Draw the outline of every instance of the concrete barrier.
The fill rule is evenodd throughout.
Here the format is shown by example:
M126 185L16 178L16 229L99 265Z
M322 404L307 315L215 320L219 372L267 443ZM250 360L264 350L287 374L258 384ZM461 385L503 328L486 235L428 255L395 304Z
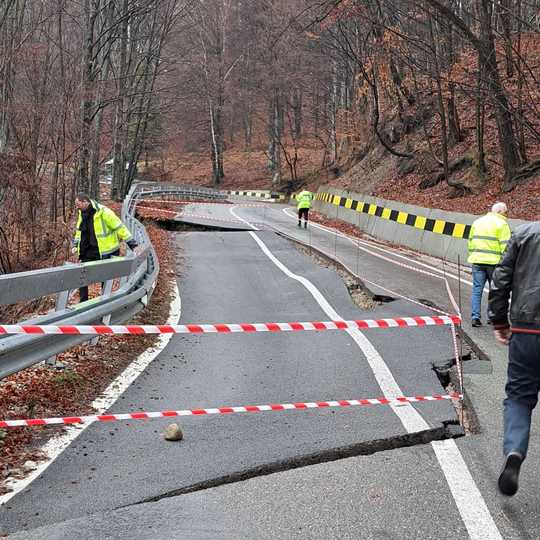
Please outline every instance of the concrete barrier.
M354 225L367 234L376 238L414 249L421 252L457 263L458 258L465 264L468 256L467 243L471 223L480 216L421 207L373 197L329 187L320 187L312 208L332 218L339 219ZM521 220L508 220L512 229L526 222Z
M275 201L283 201L286 199L286 195L275 191L267 190L251 190L247 191L245 190L243 191L227 191L226 194L230 196L242 197L259 198L274 202Z

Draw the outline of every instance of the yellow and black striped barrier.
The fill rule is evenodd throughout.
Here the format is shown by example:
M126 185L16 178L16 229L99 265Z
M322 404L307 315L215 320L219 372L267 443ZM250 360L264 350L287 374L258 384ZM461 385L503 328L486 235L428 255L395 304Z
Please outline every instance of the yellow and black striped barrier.
M228 194L233 196L252 197L258 198L279 200L283 200L287 197L284 194L276 192L267 191L263 191L259 190L260 191L229 191Z
M316 200L331 204L362 213L377 217L419 229L456 238L469 239L471 225L450 222L443 220L427 218L410 213L383 207L373 204L335 195L330 193L321 192L316 195Z

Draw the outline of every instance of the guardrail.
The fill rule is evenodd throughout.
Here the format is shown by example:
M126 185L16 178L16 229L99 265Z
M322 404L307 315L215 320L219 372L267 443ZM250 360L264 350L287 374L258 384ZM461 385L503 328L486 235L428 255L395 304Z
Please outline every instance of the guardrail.
M159 270L159 261L144 226L135 217L135 207L142 198L164 195L189 199L226 199L225 195L214 190L185 186L157 187L142 183L132 188L123 203L121 217L139 245L137 255L128 249L127 256L86 263L67 263L63 266L0 276L0 305L8 305L56 294L56 308L49 313L27 320L20 324L60 324L64 325L117 324L129 320L147 304L154 290ZM40 362L83 342L96 339L92 336L70 335L1 335L0 340L0 379ZM102 296L73 306L67 306L72 291L80 287L103 282ZM117 290L112 291L114 279L121 279Z
M157 186L151 183L142 183L138 185L137 197L132 198L130 210L132 210L139 200L143 198L150 198L156 196L167 196L189 200L205 199L216 200L227 200L227 194L209 188L186 186Z

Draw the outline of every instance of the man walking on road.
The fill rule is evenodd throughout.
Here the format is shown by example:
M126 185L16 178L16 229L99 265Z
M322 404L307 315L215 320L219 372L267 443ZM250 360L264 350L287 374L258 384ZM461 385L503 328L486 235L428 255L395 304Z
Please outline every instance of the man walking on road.
M301 227L301 222L302 216L304 219L304 228L307 228L307 224L309 219L309 211L313 199L313 195L309 190L304 190L295 196L298 203L297 207L298 211L298 227Z
M527 454L529 440L532 412L537 403L540 384L540 221L517 227L509 242L507 249L501 262L494 272L492 286L489 296L489 317L494 327L496 340L504 344L509 344L509 359L504 408L504 437L503 450L505 458L503 468L498 481L499 490L505 495L512 496L517 492L520 467ZM511 295L510 322L507 318Z
M507 207L505 203L499 202L494 204L490 212L474 221L471 228L468 245L469 256L468 261L472 266L473 288L471 300L472 326L477 327L481 326L481 304L484 287L487 281L491 286L492 277L495 267L500 261L511 235L511 231L506 219Z
M120 241L125 241L130 248L134 249L137 245L130 232L112 210L91 199L88 195L81 193L77 195L75 203L78 212L78 216L73 244L73 252L78 254L80 262L87 262L107 259L119 255ZM80 302L88 301L88 286L79 288Z

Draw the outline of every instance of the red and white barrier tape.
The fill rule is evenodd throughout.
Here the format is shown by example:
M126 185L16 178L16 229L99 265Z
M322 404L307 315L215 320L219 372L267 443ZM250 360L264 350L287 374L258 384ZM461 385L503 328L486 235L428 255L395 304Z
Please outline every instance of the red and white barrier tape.
M233 223L239 225L245 225L245 223L238 219L233 219L213 217L201 215L193 214L189 214L181 213L178 217L179 220L182 220L184 218L192 218L196 219L227 223ZM261 226L266 224L262 222L250 221L250 223Z
M206 205L216 204L230 206L255 207L262 207L266 205L263 203L252 203L230 202L226 200L220 201L206 201L208 202L200 201L178 200L155 199L149 198L142 198L144 199L139 199L139 203L144 201L146 203L155 202L175 204ZM139 207L138 203L137 205L138 209Z
M403 268L444 281L448 296L454 310L458 313L461 311L453 295L448 281L445 275L440 275L436 273L421 269L412 265L400 262L396 260L368 249L361 244L363 244L372 247L372 243L364 240L360 240L341 233L346 238L360 249L370 254L371 255L393 264L399 267ZM322 228L331 229L322 225L318 225ZM374 249L383 249L377 247Z
M142 412L64 417L52 418L43 418L12 420L0 420L0 428L29 427L64 424L79 424L93 422L107 422L125 420L145 420L157 418L165 418L185 416L217 415L237 413L282 411L289 410L302 410L322 408L341 408L353 406L387 405L398 406L411 403L450 400L459 400L463 397L459 394L419 396L406 397L358 399L348 400L306 402L260 405L237 406L227 407L162 411L156 412Z
M351 269L349 266L342 261L338 261L349 273L366 283L374 286L392 295L403 299L411 303L422 307L434 312L442 315L451 316L451 314L445 311L409 297L386 287L377 282L372 281L368 279L363 275L359 274ZM317 247L312 248L333 260L335 260L334 256L319 247ZM313 247L308 243L287 235L286 236L307 247ZM278 229L273 228L277 231Z
M208 216L189 213L187 214L182 212L151 207L147 207L139 206L137 210L151 210L167 214L172 214L179 217L177 219L188 218L193 218L197 219L238 224L244 223L237 219L223 218L214 217ZM263 224L258 222L251 222L257 224Z
M251 323L201 324L173 325L0 325L0 334L64 334L73 335L120 334L124 335L157 334L186 334L219 333L285 332L363 329L382 328L398 328L453 325L462 322L459 316L425 316L377 319L345 320L331 321Z
M451 324L450 329L452 334L452 338L456 363L456 367L458 376L459 389L460 393L464 393L463 368L461 357L459 351L457 336L457 328L455 324Z

